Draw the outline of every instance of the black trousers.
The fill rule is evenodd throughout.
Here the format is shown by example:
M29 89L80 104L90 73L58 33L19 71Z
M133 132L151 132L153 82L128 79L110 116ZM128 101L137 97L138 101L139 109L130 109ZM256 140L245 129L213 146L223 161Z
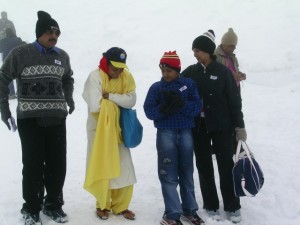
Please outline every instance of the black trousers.
M198 171L201 191L203 199L203 208L207 210L215 210L219 209L219 200L216 187L212 156L211 151L211 147L213 147L216 157L220 181L220 188L223 200L224 207L224 211L228 211L232 212L241 208L239 198L235 197L233 184L232 171L234 164L232 157L232 133L230 130L226 131L219 131L208 133L206 127L204 118L196 118L196 125L193 130L194 148L196 160L196 164Z
M36 118L30 118L28 119L18 119L18 129L22 147L22 156L23 168L22 172L23 176L23 198L24 198L27 211L34 214L38 213L41 209L41 204L43 204L44 187L47 193L47 196L44 204L50 209L59 209L63 204L63 189L66 172L66 130L65 119L61 119L61 123L49 126L45 126L38 123Z

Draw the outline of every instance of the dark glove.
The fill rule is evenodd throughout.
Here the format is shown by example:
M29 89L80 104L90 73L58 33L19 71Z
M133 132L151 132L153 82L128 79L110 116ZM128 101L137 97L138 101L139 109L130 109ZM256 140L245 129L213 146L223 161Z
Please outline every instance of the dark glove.
M175 92L171 91L168 91L163 93L163 102L159 108L159 111L164 114L168 114L167 115L175 112L179 110L184 107L185 103L185 102L181 96Z
M9 108L9 104L7 103L2 103L0 104L1 114L1 118L4 123L5 123L9 130L11 130L8 120L10 117L11 119L11 113Z
M163 99L164 102L168 104L171 104L174 99L175 98L179 96L175 91L166 91L162 93Z
M245 129L246 128L241 128L237 127L235 128L236 136L236 141L239 142L237 141L241 140L245 142L247 138L247 133Z
M69 107L69 114L73 114L71 113L73 112L75 108L75 104L73 98L68 98L67 100L66 98L67 104Z

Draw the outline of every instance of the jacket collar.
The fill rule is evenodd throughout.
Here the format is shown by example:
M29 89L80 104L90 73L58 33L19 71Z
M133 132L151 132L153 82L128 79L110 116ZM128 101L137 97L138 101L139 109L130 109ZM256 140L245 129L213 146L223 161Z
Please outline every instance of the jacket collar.
M36 40L37 41L33 42L33 44L37 49L38 51L44 54L51 54L53 52L57 52L55 53L60 54L60 52L58 48L56 47L50 48L52 49L47 50Z

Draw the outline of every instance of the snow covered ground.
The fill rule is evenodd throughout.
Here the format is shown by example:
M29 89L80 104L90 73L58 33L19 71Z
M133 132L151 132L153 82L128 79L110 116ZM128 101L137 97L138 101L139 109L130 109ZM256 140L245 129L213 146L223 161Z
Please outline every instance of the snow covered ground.
M300 65L298 61L300 57L300 18L299 14L300 2L296 0L281 1L277 0L213 0L209 1L199 0L180 1L176 0L95 0L85 1L81 0L65 1L12 0L8 1L1 0L1 10L8 11L8 16L15 24L18 34L24 41L31 42L35 40L35 27L38 10L44 10L50 13L58 22L62 32L58 45L69 53L76 83L74 96L76 104L75 112L67 119L68 145L68 168L64 191L65 201L64 210L68 213L70 220L68 224L73 225L120 224L152 225L159 224L164 208L156 168L155 130L151 121L147 120L143 112L142 106L149 86L161 77L158 66L159 60L164 51L176 50L182 59L182 69L196 62L191 51L191 43L197 36L209 29L215 30L217 44L229 27L233 27L239 38L236 52L240 62L240 69L247 74L247 79L242 85L243 108L248 136L247 142L254 153L264 172L265 183L260 193L254 198L241 198L242 212L242 225L300 225L300 183L299 168L300 156L299 152L300 140L299 132L300 126ZM107 221L101 221L95 217L95 199L82 188L84 180L86 151L86 140L85 126L87 110L81 95L88 73L97 67L101 53L113 46L123 47L128 53L128 65L136 80L138 98L136 108L140 119L144 127L144 138L141 145L131 150L138 179L130 209L136 213L136 221L128 221L121 217L113 216ZM9 132L1 121L0 129L0 225L18 225L24 223L19 211L23 202L21 193L22 171L20 141L17 133ZM222 222L212 222L202 209L202 201L196 169L195 171L196 196L199 206L199 215L210 225L214 224L225 225L231 224L222 212ZM42 215L43 225L57 224ZM9 102L11 109L15 117L16 99Z

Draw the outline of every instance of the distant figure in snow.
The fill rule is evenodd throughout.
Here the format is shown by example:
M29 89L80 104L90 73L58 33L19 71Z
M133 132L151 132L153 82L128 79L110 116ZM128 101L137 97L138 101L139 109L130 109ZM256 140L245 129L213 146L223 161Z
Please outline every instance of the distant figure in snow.
M232 73L236 82L237 86L240 87L240 83L240 81L245 80L246 80L246 74L240 71L239 69L239 65L238 60L235 54L234 53L234 49L235 51L238 42L238 38L236 34L231 27L228 30L223 36L221 40L221 44L217 47L214 53L216 55L217 59L218 62L226 66Z
M11 50L17 46L24 44L25 44L19 36L18 38L11 28L7 28L6 31L6 36L4 39L0 40L0 53L2 53L2 60L4 61L8 55ZM16 95L13 80L9 85L10 92L9 95L9 99L13 99L16 98Z
M16 33L15 27L12 21L8 20L7 13L8 12L3 11L1 12L0 27L0 40L4 38L5 38L6 35L5 32L7 28L11 28L11 29L15 35Z

